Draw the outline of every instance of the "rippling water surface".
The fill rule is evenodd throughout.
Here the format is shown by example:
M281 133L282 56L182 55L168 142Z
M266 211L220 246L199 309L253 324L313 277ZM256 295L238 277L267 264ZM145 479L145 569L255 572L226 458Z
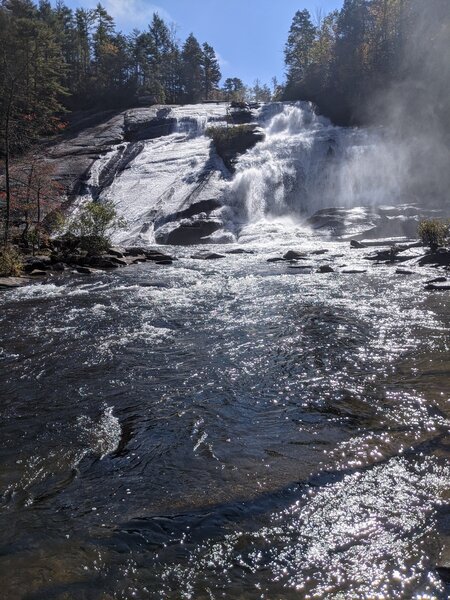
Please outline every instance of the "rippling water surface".
M193 249L175 250L180 259L171 267L145 264L86 279L62 279L0 295L1 448L1 532L0 574L5 599L168 599L415 598L448 598L448 590L435 569L442 543L435 526L446 513L450 490L449 447L449 313L447 296L423 292L423 275L395 276L393 267L370 265L364 274L315 274L316 267L331 261L334 267L366 262L343 244L316 239L295 228L279 236L276 226L259 237L251 229L241 237L250 253L208 262L190 259ZM328 251L304 261L315 269L294 270L265 260L290 248Z

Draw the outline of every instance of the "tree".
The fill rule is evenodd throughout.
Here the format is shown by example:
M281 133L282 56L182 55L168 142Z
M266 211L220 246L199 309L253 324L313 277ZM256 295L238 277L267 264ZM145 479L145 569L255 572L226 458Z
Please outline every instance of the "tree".
M227 78L224 83L223 92L227 101L244 101L246 94L246 87L243 83L241 79L237 78Z
M316 34L316 28L312 23L310 13L306 10L301 11L297 11L293 19L285 49L285 61L287 69L287 87L293 89L299 86L306 76L307 70L312 61L312 50Z
M196 103L202 99L204 77L203 72L204 55L199 43L192 32L188 37L183 46L182 53L183 83L185 101L189 103Z
M270 102L272 98L272 93L268 85L266 84L261 85L260 80L256 79L254 85L249 91L252 100L256 102Z
M4 243L8 243L11 218L11 159L14 154L30 147L42 135L59 129L61 122L54 114L63 110L59 99L67 92L61 84L64 69L60 51L52 31L45 23L35 18L34 6L27 1L15 0L5 3L0 9L0 88L0 154L4 160L5 174Z
M221 77L221 73L219 63L215 52L212 46L205 42L203 45L203 58L202 62L203 74L203 87L204 99L207 100L211 99L213 92L217 90Z
M23 227L21 238L24 245L28 247L31 243L33 250L40 247L43 230L43 221L48 214L60 208L63 191L61 184L54 178L54 167L36 154L32 154L17 162L11 170L11 197L13 221L17 227Z
M111 236L113 232L123 226L123 221L117 218L117 213L114 205L110 202L101 203L99 202L89 202L83 206L79 214L71 223L69 227L69 233L80 239L80 247L85 250L94 255L102 252L108 249L111 243Z

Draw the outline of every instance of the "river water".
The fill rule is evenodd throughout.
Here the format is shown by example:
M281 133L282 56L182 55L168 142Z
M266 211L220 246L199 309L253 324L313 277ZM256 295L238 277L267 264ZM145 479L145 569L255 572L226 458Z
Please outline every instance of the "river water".
M449 313L445 295L422 292L423 274L401 277L392 266L368 266L361 253L286 221L250 225L242 233L240 247L253 252L211 261L191 259L194 248L172 249L180 259L171 266L144 264L85 279L57 279L3 294L0 298L0 374L2 382L1 499L1 578L4 599L154 599L446 598L448 591L435 569L442 541L437 532L449 498ZM311 269L291 269L285 264L266 262L292 248L308 251ZM342 266L359 267L364 263L368 273L344 274ZM315 268L332 263L337 273L318 274Z
M0 295L1 440L0 445L0 596L8 600L154 600L446 599L449 592L436 566L442 564L441 547L449 542L450 469L449 464L450 315L446 293L424 292L423 283L434 271L414 267L412 276L395 274L395 267L363 260L372 250L350 250L349 243L305 227L304 216L327 206L353 207L353 222L358 224L358 207L402 200L414 181L410 150L388 142L379 131L343 130L314 115L308 104L263 106L258 118L267 138L238 160L234 177L225 171L204 134L207 123L224 123L224 106L173 108L177 126L173 133L128 149L131 160L99 195L112 201L129 226L116 234L118 242L154 244L154 226L193 203L219 199L222 205L209 216L223 223L216 235L231 243L207 248L214 251L246 250L214 261L191 258L201 247L168 248L179 260L164 266L147 263L89 277L60 276ZM98 186L103 168L127 148L122 143L93 167L88 192ZM266 262L294 248L308 255L296 265ZM316 272L330 264L335 273Z

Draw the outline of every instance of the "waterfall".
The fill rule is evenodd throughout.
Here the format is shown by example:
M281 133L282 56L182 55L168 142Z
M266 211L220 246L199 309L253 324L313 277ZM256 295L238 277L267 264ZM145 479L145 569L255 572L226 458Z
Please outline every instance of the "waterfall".
M175 227L199 225L207 221L209 233L201 238L201 242L212 242L238 235L244 225L269 220L289 218L299 221L324 208L381 207L414 199L414 147L389 138L389 132L380 128L339 128L324 117L317 115L310 102L270 103L252 112L252 119L264 132L265 138L251 149L236 158L234 174L230 172L215 151L206 131L211 125L226 127L229 119L228 106L224 103L155 109L151 117L142 109L143 126L147 131L155 121L158 133L145 140L124 142L93 164L90 180L86 184L86 194L100 200L111 200L128 223L127 229L117 234L116 241L148 244L163 241Z
M266 134L265 140L241 157L238 163L235 176L228 189L228 201L242 219L252 222L268 217L309 215L322 208L335 207L347 208L397 203L405 193L404 173L408 170L408 156L400 145L391 143L381 129L364 129L335 127L327 118L316 115L311 104L303 102L294 104L279 104L271 105L261 113L261 122Z

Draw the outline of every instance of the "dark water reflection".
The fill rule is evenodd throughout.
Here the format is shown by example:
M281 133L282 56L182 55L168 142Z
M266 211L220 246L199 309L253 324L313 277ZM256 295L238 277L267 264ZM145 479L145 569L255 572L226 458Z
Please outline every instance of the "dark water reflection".
M435 526L436 510L447 502L450 485L448 464L449 316L447 297L423 293L420 276L394 278L390 267L378 267L358 276L302 274L265 261L270 250L258 248L255 255L234 256L212 263L183 259L172 268L143 265L93 279L38 285L0 297L0 370L2 382L1 505L0 572L5 598L47 599L172 598L447 598L444 583L433 569L440 549ZM342 264L356 260L341 244L322 243L330 252L313 260L318 263L343 252Z

